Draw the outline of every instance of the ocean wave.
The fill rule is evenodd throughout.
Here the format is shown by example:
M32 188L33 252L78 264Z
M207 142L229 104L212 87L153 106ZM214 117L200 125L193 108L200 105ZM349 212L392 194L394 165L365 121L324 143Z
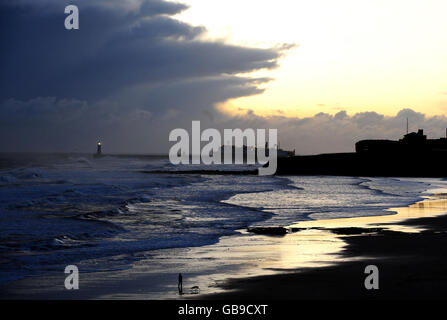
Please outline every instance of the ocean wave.
M157 174L156 170L175 169L164 159L145 157L107 157L96 159L86 156L65 156L56 161L38 168L19 168L0 171L0 184L4 183L0 195L0 257L0 270L2 274L0 281L57 270L68 264L79 264L86 270L97 271L128 267L134 261L151 254L152 250L208 245L217 242L221 237L235 235L237 230L255 226L288 225L299 220L375 214L383 214L384 209L418 198L430 183L418 185L417 180L388 180L346 177L284 177L237 174ZM247 166L240 166L238 170L246 170ZM150 175L141 172L152 169Z
M14 183L22 180L26 180L41 179L43 176L43 171L39 169L35 168L18 168L20 169L15 169L8 171L3 171L2 175L0 176L0 180L1 182L10 183Z
M425 192L430 188L430 184L425 181L414 179L364 178L351 177L311 176L302 176L300 177L288 177L295 189L279 189L267 192L239 194L230 198L226 202L231 204L255 209L273 213L272 218L266 221L258 222L253 226L264 226L275 225L286 226L302 220L344 218L363 216L393 214L387 210L388 208L405 206L421 200Z

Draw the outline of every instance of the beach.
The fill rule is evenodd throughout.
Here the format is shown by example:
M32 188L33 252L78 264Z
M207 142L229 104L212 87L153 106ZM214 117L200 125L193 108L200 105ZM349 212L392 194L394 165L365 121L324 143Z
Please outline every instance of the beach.
M363 291L364 269L366 263L378 264L382 288L373 294L388 293L386 276L401 273L381 266L393 262L406 261L405 268L410 268L410 262L423 263L425 259L442 259L443 249L442 216L447 210L445 203L446 183L443 179L330 176L259 176L251 174L253 168L244 166L212 167L208 173L205 166L181 167L171 165L167 158L144 156L107 156L99 158L81 154L45 155L28 159L20 155L5 155L0 174L0 298L5 299L216 299L227 297L303 298L307 296L338 297L327 285L335 281L348 282ZM79 271L79 290L66 290L66 266L76 266ZM179 294L177 283L180 272L183 276L183 292ZM293 277L306 277L296 282ZM343 291L350 286L342 284Z
M398 214L388 216L326 220L299 223L291 227L299 234L299 229L306 230L313 229L329 231L336 239L342 239L345 244L334 265L329 266L295 270L291 272L270 276L263 276L228 280L223 287L231 292L204 297L210 299L279 299L283 300L304 299L444 299L447 293L447 279L445 272L447 265L447 203L445 190L439 190L434 196L406 207L394 209ZM364 285L366 276L364 268L370 264L379 267L379 290L367 290Z
M160 305L186 305L194 302L227 305L226 300L236 302L228 318L250 314L240 300L295 300L318 299L445 299L447 295L447 122L447 44L443 30L447 30L447 1L332 1L76 0L0 0L2 54L0 67L0 300L106 300L150 300ZM286 302L288 317L303 314L298 304ZM199 315L184 308L177 316ZM160 314L146 305L144 315Z
M81 268L79 290L66 290L64 286L65 273L48 271L41 275L28 277L10 282L2 287L1 294L3 299L209 299L275 299L414 298L418 299L443 297L446 290L444 272L446 266L447 224L447 198L443 180L416 179L405 181L406 186L430 185L424 199L403 207L393 207L378 215L344 218L303 220L286 225L289 232L283 235L253 234L244 228L220 237L217 242L199 246L192 246L146 250L127 255L123 254L87 259L77 264ZM366 290L364 286L365 267L372 264L378 267L380 274L380 290ZM233 202L250 202L252 197L269 197L265 192L234 195L224 202L231 206ZM385 190L396 193L396 186L386 179L375 181L375 186L382 186L379 194ZM258 223L268 228L288 215L280 213ZM347 177L315 177L307 180L341 181ZM184 290L180 295L177 288L178 273L182 273ZM294 177L295 181L306 181L301 177ZM294 192L303 192L299 188L290 190ZM317 201L325 202L322 195ZM288 189L279 191L285 193Z

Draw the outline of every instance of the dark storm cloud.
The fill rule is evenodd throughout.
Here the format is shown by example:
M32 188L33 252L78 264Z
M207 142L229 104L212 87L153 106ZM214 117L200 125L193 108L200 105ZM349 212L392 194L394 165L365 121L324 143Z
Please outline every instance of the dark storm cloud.
M264 92L257 86L261 83L271 80L267 78L257 79L252 79L240 77L228 76L220 76L216 77L202 77L191 79L187 81L172 81L168 83L149 85L143 84L144 91L141 87L134 87L120 93L114 100L123 102L131 101L135 104L148 106L151 110L158 113L168 109L177 107L180 98L182 109L187 109L189 113L193 110L202 111L206 109L210 109L210 105L232 98L257 94Z
M344 110L334 114L320 113L312 117L288 118L282 115L267 118L258 116L251 109L245 115L235 117L220 113L214 108L215 104L233 98L258 94L264 90L259 86L271 79L265 78L256 79L240 76L244 72L276 67L281 56L292 45L284 45L269 49L256 49L203 40L205 29L177 21L171 16L186 9L186 5L158 0L82 0L78 1L48 0L0 0L0 40L2 48L0 55L0 151L94 151L97 138L103 139L105 152L166 153L169 149L168 134L174 128L190 128L192 120L202 120L202 128L277 128L281 146L293 149L299 154L352 151L356 140L370 138L399 139L405 131L407 117L410 122L410 130L424 128L430 137L438 137L444 134L447 120L444 116L428 116L405 108L394 116L387 116L374 112L366 112L349 115ZM80 30L68 31L64 29L64 7L69 4L78 4L80 11Z
M221 116L214 109L215 104L233 98L261 93L260 84L270 80L241 77L239 74L265 68L276 68L281 55L292 46L284 45L269 49L261 49L230 45L215 41L204 40L206 29L177 21L172 16L186 9L184 4L159 0L14 0L0 0L0 40L2 47L0 58L0 150L87 151L97 138L108 140L108 150L116 152L125 151L152 152L161 145L166 146L168 131L197 118L217 119ZM80 29L68 31L64 28L65 6L71 4L78 5L80 15ZM142 139L150 146L141 150Z
M83 99L97 99L127 87L143 83L152 83L201 77L246 72L262 68L272 68L277 66L279 50L273 49L255 49L227 45L217 42L193 41L205 31L202 27L195 27L170 18L167 14L173 14L185 9L184 5L153 0L143 2L138 6L139 1L129 1L133 5L113 7L111 3L119 1L79 1L80 21L80 30L67 31L63 28L65 1L44 1L38 6L40 2L22 1L22 5L16 5L3 1L0 12L2 45L7 49L2 51L1 62L2 75L0 82L3 89L0 98L11 98L28 99L40 96L71 97Z

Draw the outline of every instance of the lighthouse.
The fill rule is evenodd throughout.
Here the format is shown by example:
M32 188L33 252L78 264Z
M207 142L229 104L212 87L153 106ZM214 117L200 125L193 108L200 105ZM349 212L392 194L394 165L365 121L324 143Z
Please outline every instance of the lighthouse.
M101 156L102 154L102 145L100 141L98 141L97 146L97 150L96 154L97 156Z

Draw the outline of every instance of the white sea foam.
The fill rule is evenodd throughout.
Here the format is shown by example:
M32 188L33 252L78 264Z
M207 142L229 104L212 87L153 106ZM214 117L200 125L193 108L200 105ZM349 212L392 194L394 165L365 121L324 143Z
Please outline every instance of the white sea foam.
M430 186L446 183L438 179L420 181L416 179L357 178L343 177L284 177L248 175L208 175L148 174L143 171L173 169L167 159L146 157L126 157L54 156L29 167L2 169L0 176L0 253L3 258L0 268L0 282L59 269L66 264L82 264L85 269L94 271L124 268L153 250L160 249L199 246L215 243L220 237L236 234L236 230L255 225L287 225L303 219L316 219L385 214L384 209L395 206L401 206L418 200ZM236 170L226 168L216 167L207 170ZM248 166L239 166L237 170L246 170ZM102 265L96 264L99 258Z

